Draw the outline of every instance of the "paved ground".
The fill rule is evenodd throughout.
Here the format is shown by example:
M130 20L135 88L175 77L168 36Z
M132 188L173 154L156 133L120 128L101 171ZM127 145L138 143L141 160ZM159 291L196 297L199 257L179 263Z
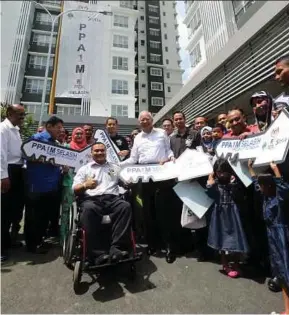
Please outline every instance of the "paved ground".
M153 258L149 260L145 257L138 265L138 271L136 281L131 283L121 276L125 270L118 270L118 272L109 271L99 277L95 282L87 274L83 278L83 292L78 295L74 294L72 286L72 272L65 267L59 254L59 249L55 247L46 255L36 257L26 253L22 250L13 253L13 258L1 269L2 281L1 295L2 299L2 313L156 313L258 313L269 314L273 311L282 311L282 303L281 294L270 293L263 283L265 279L230 279L219 272L219 265L212 263L199 263L193 258L180 258L175 263L170 265L165 262L164 258Z

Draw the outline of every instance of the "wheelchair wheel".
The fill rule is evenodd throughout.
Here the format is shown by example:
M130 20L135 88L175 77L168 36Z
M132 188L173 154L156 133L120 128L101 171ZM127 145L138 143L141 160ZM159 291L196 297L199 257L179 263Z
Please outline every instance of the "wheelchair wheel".
M78 293L79 291L80 285L82 274L82 263L81 261L77 261L75 264L73 274L73 288L75 293Z
M72 267L73 257L75 252L76 240L77 226L75 220L76 222L77 214L77 207L76 203L73 203L70 210L69 217L69 232L66 237L64 241L63 248L63 255L64 263L67 267L71 269Z

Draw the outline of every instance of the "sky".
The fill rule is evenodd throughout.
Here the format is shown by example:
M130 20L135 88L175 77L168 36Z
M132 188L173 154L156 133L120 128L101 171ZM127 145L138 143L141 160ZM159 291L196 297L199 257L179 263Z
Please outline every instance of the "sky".
M176 7L177 13L177 21L179 25L178 27L178 31L180 36L179 40L180 48L179 54L182 60L181 67L185 71L182 78L183 80L184 85L185 84L191 71L189 54L188 53L185 49L188 43L188 35L187 28L185 24L183 24L183 20L185 16L185 3L186 2L178 0L177 3Z

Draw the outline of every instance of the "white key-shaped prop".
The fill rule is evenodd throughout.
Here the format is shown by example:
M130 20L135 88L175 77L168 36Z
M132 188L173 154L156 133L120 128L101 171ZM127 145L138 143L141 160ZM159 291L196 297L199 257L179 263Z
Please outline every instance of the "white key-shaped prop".
M167 180L172 179L177 177L178 175L177 169L175 163L171 162L168 162L163 165L157 164L138 165L126 166L122 169L120 173L120 177L124 182L129 183L137 183L140 178L142 182L149 182L150 179L155 182Z
M278 117L265 132L247 138L243 140L233 139L224 139L217 145L216 152L218 157L228 158L233 161L244 161L253 158L255 166L261 166L270 164L273 161L277 163L281 163L285 160L288 153L289 143L289 113L285 110L283 110Z
M31 139L22 144L21 150L26 160L39 161L46 163L49 163L60 166L67 166L74 169L75 173L82 166L92 161L91 148L93 146L87 146L83 151L78 151L61 146L57 145L53 145L46 142L38 141Z

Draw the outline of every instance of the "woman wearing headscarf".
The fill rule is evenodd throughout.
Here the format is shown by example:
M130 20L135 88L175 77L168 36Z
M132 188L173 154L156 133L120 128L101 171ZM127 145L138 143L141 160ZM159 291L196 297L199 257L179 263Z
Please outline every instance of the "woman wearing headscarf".
M202 128L200 132L201 138L201 142L204 152L207 153L212 154L213 150L213 145L212 132L212 128L208 126L206 126Z
M73 173L71 169L67 169L64 176L62 186L63 186L62 193L62 207L60 233L60 240L62 245L68 232L69 226L69 212L71 207L74 200L74 195L72 190L73 178ZM87 147L87 143L84 128L78 127L73 130L72 134L72 138L70 143L65 145L66 147L74 150L80 151Z

